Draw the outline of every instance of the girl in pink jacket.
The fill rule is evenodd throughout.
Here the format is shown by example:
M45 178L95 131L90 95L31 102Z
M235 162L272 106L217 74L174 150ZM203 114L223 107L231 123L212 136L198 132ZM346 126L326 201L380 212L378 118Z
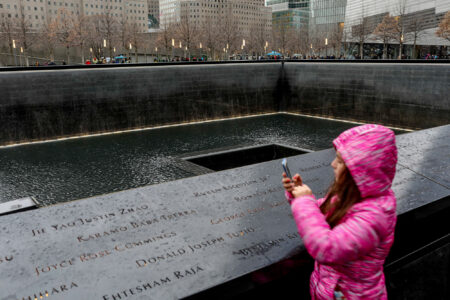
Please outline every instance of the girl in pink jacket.
M336 157L331 165L334 169L335 179L325 198L317 200L308 186L302 183L301 178L297 173L292 180L283 175L283 184L286 190L286 196L291 204L293 215L306 249L315 260L315 267L310 279L310 292L313 299L387 299L383 265L394 240L394 230L396 222L396 199L391 187L396 168L397 152L394 132L382 126L369 124L350 129L342 133L333 143L336 150Z

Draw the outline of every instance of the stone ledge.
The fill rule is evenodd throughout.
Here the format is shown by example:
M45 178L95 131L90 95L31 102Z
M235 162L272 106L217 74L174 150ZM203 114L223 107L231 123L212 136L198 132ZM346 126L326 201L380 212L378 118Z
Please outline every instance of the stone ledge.
M296 229L289 207L285 201L280 181L281 168L279 160L268 162L101 196L43 208L33 211L0 217L0 299L29 299L47 293L55 299L113 299L139 297L154 299L176 299L196 294L239 278L305 251ZM449 208L448 198L450 194L448 183L449 162L444 159L440 161L435 157L448 157L450 150L449 139L443 138L450 134L450 125L398 136L399 163L393 189L398 197L398 217L416 215L411 221ZM331 149L289 158L291 170L300 172L317 196L323 196L333 176L329 165L335 152Z

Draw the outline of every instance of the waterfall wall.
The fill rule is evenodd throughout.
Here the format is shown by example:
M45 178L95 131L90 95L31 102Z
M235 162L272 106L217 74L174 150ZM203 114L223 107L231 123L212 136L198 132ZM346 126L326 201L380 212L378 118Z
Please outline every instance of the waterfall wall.
M2 71L0 75L1 98L0 103L0 145L55 138L180 123L283 111L367 122L374 122L398 127L427 128L448 123L450 108L449 94L450 68L444 64L387 64L353 63L264 62L254 63L171 65L134 66L115 68L75 68Z

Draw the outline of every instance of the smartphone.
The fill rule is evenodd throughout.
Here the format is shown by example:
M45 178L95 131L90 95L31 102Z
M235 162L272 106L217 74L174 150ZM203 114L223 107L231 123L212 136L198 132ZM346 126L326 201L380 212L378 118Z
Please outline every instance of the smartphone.
M287 162L287 160L285 157L282 161L282 166L284 170L284 171L289 178L292 178Z

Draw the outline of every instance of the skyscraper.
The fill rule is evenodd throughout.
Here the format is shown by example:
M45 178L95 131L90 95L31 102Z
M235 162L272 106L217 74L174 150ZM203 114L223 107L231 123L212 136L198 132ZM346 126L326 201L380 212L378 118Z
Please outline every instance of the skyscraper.
M309 23L310 9L310 0L268 0L266 4L272 9L272 23L274 29L279 29L280 27L289 28L296 28L307 27Z
M253 28L260 28L270 33L271 27L271 9L264 6L264 0L172 0L160 0L160 20L161 28L170 24L179 23L182 19L187 20L193 24L200 25L212 21L214 24L227 15L227 19L232 20L236 33L241 36L249 36Z
M147 0L148 6L148 15L149 29L154 29L159 28L160 18L159 0Z
M180 21L180 5L182 0L160 0L159 2L160 20L160 27L163 28L169 25Z
M330 32L343 25L345 17L345 13L347 2L347 0L312 0L310 24L315 27L315 30L322 32Z

